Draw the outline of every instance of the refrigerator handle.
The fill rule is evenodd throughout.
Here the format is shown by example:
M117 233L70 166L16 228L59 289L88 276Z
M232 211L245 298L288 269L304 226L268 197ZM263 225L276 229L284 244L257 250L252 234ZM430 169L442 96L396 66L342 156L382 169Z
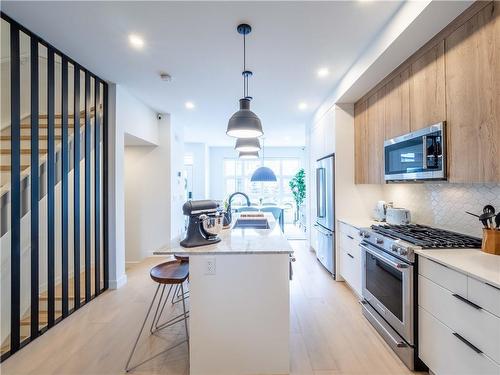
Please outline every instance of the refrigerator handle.
M321 167L316 169L316 189L317 211L317 218L324 218L326 215L326 205L325 172L325 168Z

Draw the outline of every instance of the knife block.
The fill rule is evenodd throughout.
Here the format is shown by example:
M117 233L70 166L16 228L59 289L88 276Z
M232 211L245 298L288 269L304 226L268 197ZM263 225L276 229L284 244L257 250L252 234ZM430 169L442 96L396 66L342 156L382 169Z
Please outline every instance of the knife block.
M483 232L482 247L482 251L487 253L496 255L500 255L500 230L488 229L483 228Z

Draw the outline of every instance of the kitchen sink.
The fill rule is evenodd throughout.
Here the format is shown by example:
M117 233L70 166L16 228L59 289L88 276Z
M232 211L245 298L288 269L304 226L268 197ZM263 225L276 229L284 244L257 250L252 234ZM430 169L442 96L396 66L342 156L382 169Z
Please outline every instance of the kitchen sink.
M263 229L270 229L270 227L267 219L266 218L258 219L244 219L238 218L233 228L242 228Z

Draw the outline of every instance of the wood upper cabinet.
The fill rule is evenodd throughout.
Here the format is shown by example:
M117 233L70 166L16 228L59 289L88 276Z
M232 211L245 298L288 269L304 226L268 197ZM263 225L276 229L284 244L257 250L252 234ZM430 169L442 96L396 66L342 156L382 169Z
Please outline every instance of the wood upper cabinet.
M444 47L444 39L411 64L411 75L409 83L410 107L410 126L412 131L427 127L433 124L446 120L445 93L445 70Z
M385 133L384 129L385 125L384 120L385 115L384 94L383 88L371 96L365 101L356 103L354 108L355 116L355 183L360 184L380 184L384 183L384 166L383 145L385 137Z
M361 184L368 183L367 166L368 153L367 144L368 144L366 131L367 123L367 101L356 102L354 108L354 119L355 165L355 184Z
M450 182L500 182L500 20L499 13L500 3L490 3L449 36L446 40L446 90L448 130L448 161Z
M387 84L382 90L384 90L384 95L383 99L384 107L385 139L390 139L410 132L410 127L409 76L409 69L405 69L390 81Z

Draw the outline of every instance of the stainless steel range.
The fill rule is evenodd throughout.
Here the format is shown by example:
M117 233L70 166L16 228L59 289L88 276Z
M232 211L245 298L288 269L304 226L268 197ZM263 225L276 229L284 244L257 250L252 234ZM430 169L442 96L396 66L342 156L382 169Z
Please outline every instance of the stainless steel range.
M375 225L370 228L365 228L360 231L362 238L361 246L363 266L362 282L363 306L363 313L401 359L411 370L419 369L423 366L418 359L416 313L417 302L415 249L462 248L481 248L481 239L457 233L421 225L411 224L408 225Z

